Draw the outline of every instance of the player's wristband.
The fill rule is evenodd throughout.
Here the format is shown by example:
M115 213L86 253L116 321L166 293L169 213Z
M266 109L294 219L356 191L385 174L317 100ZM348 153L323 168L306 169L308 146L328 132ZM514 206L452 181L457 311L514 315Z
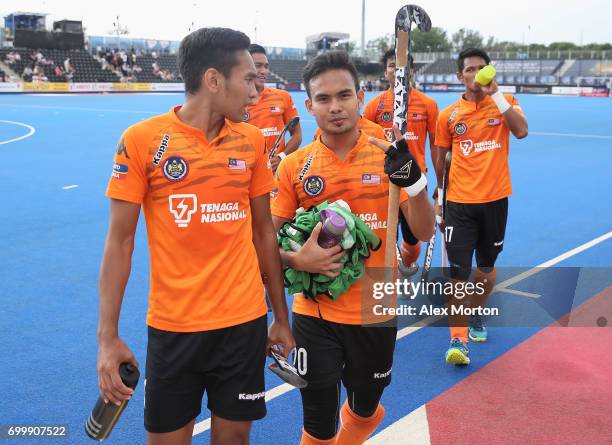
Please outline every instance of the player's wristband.
M287 156L286 153L282 152L281 151L278 155L278 157L282 160Z
M501 91L498 91L492 95L491 96L499 110L502 114L506 112L511 106Z
M443 195L444 193L442 188L438 188L437 191L437 201L440 206L443 204Z
M404 187L404 189L409 196L409 197L413 197L419 194L425 188L427 184L427 180L425 176L421 172L421 177L413 184L407 187Z

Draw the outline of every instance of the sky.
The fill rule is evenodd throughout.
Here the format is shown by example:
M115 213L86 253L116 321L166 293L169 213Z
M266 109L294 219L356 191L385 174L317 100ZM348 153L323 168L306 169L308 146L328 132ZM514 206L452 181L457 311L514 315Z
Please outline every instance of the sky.
M237 0L215 1L192 0L152 1L148 2L121 0L0 0L0 16L19 11L47 13L47 26L51 28L53 20L81 20L88 35L109 35L118 15L120 24L128 28L130 37L169 40L180 40L192 29L209 26L221 26L242 30L254 41L263 45L304 48L306 36L328 31L350 33L350 40L361 41L361 0L310 0L296 1L265 0L251 1ZM461 27L479 30L486 37L493 35L497 40L548 44L555 41L569 41L579 44L612 42L612 27L610 23L612 4L609 0L516 0L500 2L431 0L418 0L417 4L426 10L435 26L443 27L450 35ZM395 13L407 0L366 0L366 41L392 32Z

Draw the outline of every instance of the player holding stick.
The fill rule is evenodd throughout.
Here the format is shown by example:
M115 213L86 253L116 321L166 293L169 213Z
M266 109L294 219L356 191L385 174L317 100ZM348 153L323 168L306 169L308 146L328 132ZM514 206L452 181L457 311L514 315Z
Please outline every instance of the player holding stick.
M474 80L478 72L491 62L486 52L480 49L468 48L459 54L457 78L465 85L465 91L460 100L445 109L439 114L435 139L440 155L435 169L439 188L443 181L444 159L447 152L452 149L452 161L449 176L445 219L443 228L450 267L450 277L457 283L469 280L472 267L472 258L475 251L477 267L471 280L482 285L485 293L471 295L471 301L464 302L454 295L448 303L460 308L463 304L476 308L484 305L495 284L496 279L495 262L503 248L508 208L508 197L512 192L508 162L510 133L521 140L528 135L528 124L517 100L513 96L501 94L494 78L488 85L481 85ZM450 317L451 344L446 354L446 361L452 364L465 365L469 364L468 338L474 341L487 341L487 332L479 316L472 317L469 326L466 317L458 314Z
M387 219L389 179L411 160L414 166L407 177L392 180L400 187L400 206L416 236L424 240L430 237L434 229L433 210L425 191L426 181L397 128L398 146L389 148L387 142L368 137L358 126L361 95L356 70L345 52L333 51L314 57L305 68L304 81L308 95L306 107L315 118L322 133L315 141L287 157L280 165L278 173L279 194L272 204L273 221L277 229L292 219L300 206L306 209L325 201L344 200L355 214L365 215L384 223ZM392 362L397 328L363 326L364 318L362 302L365 283L363 279L354 284L335 301L325 295L318 295L316 299L308 299L299 294L295 296L293 308L293 328L298 350L298 367L309 386L301 390L304 421L301 445L323 444L356 445L363 443L384 418L384 409L379 402L384 389L390 383ZM336 277L342 264L337 261L344 255L339 245L325 250L316 243L321 229L320 223L313 231L307 242L296 252L281 251L284 264L296 270ZM365 268L382 268L384 264L386 224L378 224L373 230L384 243L365 262ZM341 381L345 385L348 396L344 407L340 405ZM338 432L338 418L342 424Z

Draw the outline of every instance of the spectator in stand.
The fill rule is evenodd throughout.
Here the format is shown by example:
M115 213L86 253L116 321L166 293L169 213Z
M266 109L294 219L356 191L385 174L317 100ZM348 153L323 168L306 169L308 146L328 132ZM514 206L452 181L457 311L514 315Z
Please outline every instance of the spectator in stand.
M5 75L4 71L0 70L0 82L4 82L8 81L6 79L6 73Z
M64 76L63 75L63 72L60 66L55 66L54 71L55 76L60 77Z
M31 65L27 65L24 69L22 75L23 80L27 82L31 82L32 81L32 77L33 71Z

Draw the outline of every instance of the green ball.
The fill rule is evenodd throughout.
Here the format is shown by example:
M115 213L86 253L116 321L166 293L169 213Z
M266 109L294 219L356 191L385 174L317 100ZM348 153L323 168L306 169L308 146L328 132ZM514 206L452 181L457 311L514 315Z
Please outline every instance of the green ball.
M474 81L481 85L485 86L490 84L494 78L496 74L495 68L491 65L487 65L481 69L477 74Z

